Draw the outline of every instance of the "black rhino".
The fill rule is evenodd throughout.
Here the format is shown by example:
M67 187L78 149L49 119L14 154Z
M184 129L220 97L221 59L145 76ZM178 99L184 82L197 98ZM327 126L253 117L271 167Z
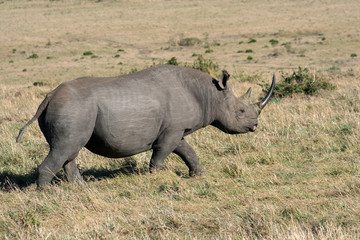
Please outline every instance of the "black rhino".
M275 83L275 75L272 84L265 98L259 103L251 104L248 99L251 92L251 88L240 98L235 97L228 84L229 74L224 70L218 80L203 72L190 68L168 65L162 65L143 70L136 73L115 77L85 77L63 83L47 95L39 107L35 115L20 131L16 141L20 140L26 128L37 119L40 127L50 147L49 153L39 168L38 188L40 188L50 182L57 172L64 167L68 179L72 181L83 181L74 160L82 147L86 147L93 153L112 158L118 158L125 157L153 149L150 165L151 172L162 168L165 159L172 152L180 156L188 167L190 176L200 175L203 171L200 165L196 153L183 137L201 128L212 125L227 133L233 134L244 133L255 130L258 123L257 118L269 99L273 91Z

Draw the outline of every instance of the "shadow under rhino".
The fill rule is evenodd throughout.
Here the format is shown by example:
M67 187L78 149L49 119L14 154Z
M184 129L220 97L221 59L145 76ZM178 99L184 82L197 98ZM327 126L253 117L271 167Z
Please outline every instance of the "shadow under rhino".
M84 169L81 173L84 178L85 182L100 181L104 179L109 179L114 178L120 175L140 175L148 172L148 170L137 165L136 161L132 158L126 158L124 162L121 163L119 168L115 169L100 168L96 168L92 167L88 169ZM39 175L38 168L34 167L29 173L24 174L20 174L14 173L10 171L5 171L1 173L0 178L0 191L9 192L15 190L23 190L33 184L37 181ZM53 180L50 182L53 184L58 184L62 182L67 180L66 174L64 172L60 172L55 175Z

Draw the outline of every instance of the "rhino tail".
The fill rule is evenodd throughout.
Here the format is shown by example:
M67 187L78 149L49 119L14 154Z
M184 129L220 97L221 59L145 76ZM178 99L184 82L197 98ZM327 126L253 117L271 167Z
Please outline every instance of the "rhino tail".
M18 135L16 139L16 142L19 142L21 139L23 134L28 126L34 122L36 120L37 120L42 113L47 107L52 97L53 92L50 92L45 98L39 106L36 113L35 114L33 118L26 123L24 127L21 128Z

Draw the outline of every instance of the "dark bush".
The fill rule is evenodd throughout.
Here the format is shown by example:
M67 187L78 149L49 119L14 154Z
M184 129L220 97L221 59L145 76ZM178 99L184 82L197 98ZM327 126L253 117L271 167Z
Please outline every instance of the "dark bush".
M177 58L176 57L172 57L171 59L166 62L166 64L172 65L176 65L177 66L178 65Z
M283 81L276 83L273 94L273 97L277 98L281 98L291 96L296 93L304 94L309 95L315 95L320 89L327 90L332 90L336 88L335 86L331 84L328 80L321 78L314 79L310 74L309 70L306 68L303 69L299 66L298 71L294 71L292 74L288 74L282 73L281 77ZM269 88L269 84L267 83L265 84L259 84L262 88L263 92L267 92Z

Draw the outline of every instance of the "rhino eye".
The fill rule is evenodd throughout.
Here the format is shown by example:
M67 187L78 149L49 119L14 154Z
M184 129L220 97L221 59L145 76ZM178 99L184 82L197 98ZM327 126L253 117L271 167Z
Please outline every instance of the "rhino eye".
M244 116L245 110L243 109L239 109L236 113L236 118L240 119L244 118Z

